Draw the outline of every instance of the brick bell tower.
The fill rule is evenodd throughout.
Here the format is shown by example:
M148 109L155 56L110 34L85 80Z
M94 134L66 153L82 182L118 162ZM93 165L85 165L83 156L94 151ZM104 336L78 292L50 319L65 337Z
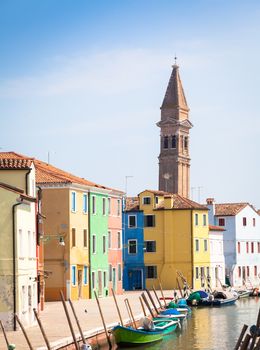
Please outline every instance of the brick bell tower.
M172 67L172 72L161 108L161 119L157 124L160 129L160 145L159 166L159 190L178 194L189 199L190 191L190 167L189 144L189 131L193 126L189 119L189 111L179 74L179 66L175 63Z

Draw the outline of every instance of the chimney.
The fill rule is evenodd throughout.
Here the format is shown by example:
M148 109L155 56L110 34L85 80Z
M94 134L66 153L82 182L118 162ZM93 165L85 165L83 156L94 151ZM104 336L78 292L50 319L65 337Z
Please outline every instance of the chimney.
M206 199L208 210L209 208L208 217L209 223L210 225L214 225L215 223L215 202L214 198L208 198Z

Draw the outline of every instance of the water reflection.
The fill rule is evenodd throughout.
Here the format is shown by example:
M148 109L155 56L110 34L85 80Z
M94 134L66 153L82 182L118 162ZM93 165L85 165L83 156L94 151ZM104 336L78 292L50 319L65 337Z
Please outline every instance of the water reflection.
M135 349L156 350L189 350L193 349L206 350L225 350L233 348L240 334L243 324L251 325L256 323L257 316L260 305L260 298L245 298L237 301L235 305L226 306L217 308L193 308L192 316L187 320L183 322L181 330L178 330L173 334L166 336L163 341L158 342L154 344L139 347ZM124 349L129 350L133 350L133 348ZM117 349L116 345L113 349Z

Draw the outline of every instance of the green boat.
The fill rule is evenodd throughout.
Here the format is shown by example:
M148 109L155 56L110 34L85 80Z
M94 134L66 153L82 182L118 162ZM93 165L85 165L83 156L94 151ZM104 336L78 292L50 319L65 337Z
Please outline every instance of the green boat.
M157 319L153 319L153 328L149 330L144 329L143 327L139 327L138 329L134 329L129 327L120 326L120 325L116 326L111 330L114 336L116 344L120 346L134 346L134 345L138 346L143 344L147 344L155 342L162 340L163 336L168 334L174 331L179 324L179 321L167 319L168 320Z

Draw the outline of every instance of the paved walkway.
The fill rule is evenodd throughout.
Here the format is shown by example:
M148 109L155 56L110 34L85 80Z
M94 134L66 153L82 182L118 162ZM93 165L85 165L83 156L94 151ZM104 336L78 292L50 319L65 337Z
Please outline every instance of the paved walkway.
M72 338L63 307L61 302L47 302L45 305L45 310L40 314L40 318L45 331L53 349L57 349L70 343ZM95 299L91 299L87 300L81 300L73 302L74 307L80 323L85 335L88 336L95 335L104 331L103 328L101 319ZM124 299L128 298L131 307L136 318L143 316L139 297L142 293L140 291L128 292L116 297L124 322L128 321L129 317L125 306ZM113 298L113 297L99 298L106 324L108 327L119 323L119 319ZM29 338L34 349L46 348L45 343L38 326L38 325L26 329ZM21 350L25 349L28 350L28 346L21 331L15 332L7 332L7 336L10 343L16 344L16 349ZM0 349L6 349L6 346L3 335L0 331ZM79 331L72 315L74 332L79 335ZM165 296L172 296L174 292L170 291L164 291ZM161 295L159 291L157 295Z

